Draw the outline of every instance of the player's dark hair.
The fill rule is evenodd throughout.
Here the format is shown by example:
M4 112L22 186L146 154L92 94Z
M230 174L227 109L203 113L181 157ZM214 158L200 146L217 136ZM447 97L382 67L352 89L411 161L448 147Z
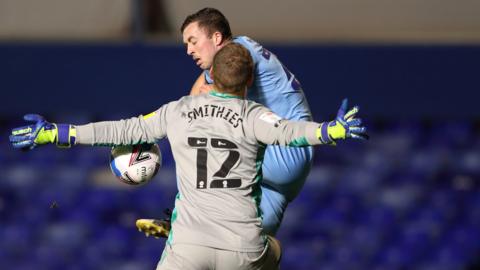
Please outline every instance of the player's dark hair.
M237 93L245 90L248 84L253 77L254 66L252 57L247 49L241 45L234 43L229 43L220 49L216 54L213 61L212 69L214 83L216 88L219 92L232 93Z
M208 36L211 37L213 33L217 31L221 33L223 37L223 39L228 40L232 38L232 35L229 23L225 16L218 10L214 8L203 8L195 13L187 16L183 23L181 27L181 34L188 25L194 22L198 22L199 27L204 28L207 32Z

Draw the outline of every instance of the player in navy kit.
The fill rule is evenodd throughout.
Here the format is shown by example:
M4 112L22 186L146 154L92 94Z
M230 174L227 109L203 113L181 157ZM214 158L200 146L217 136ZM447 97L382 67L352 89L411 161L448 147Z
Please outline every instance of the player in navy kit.
M192 96L211 90L213 81L209 71L216 53L227 44L232 42L240 44L250 52L254 62L254 80L247 92L247 98L262 104L266 106L282 118L290 120L311 121L312 117L308 104L299 82L296 78L279 60L275 55L253 40L245 36L233 37L230 28L228 21L221 12L213 8L204 8L186 18L181 28L184 43L188 54L203 71L194 84L191 91ZM287 206L299 193L309 173L313 157L313 147L300 148L277 146L268 146L265 153L263 167L263 179L261 184L262 198L260 207L263 215L262 225L265 232L274 237L280 225ZM167 236L169 223L163 220L142 219L137 221L137 227L148 234L156 236Z

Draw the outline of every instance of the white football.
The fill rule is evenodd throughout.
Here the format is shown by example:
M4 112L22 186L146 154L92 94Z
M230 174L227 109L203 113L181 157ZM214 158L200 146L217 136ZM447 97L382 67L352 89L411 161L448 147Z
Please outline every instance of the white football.
M139 185L144 184L152 179L157 173L162 163L161 153L157 144L142 144L138 145L116 146L112 148L110 159L110 167L114 175L123 182L132 185Z

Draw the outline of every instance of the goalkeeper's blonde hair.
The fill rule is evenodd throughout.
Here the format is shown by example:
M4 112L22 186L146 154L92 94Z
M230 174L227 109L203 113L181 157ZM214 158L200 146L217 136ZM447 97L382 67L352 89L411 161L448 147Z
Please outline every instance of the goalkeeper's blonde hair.
M241 45L234 43L229 43L218 51L214 58L212 68L212 73L216 90L221 92L232 93L237 93L244 91L253 78L253 73L254 69L253 60L248 50Z

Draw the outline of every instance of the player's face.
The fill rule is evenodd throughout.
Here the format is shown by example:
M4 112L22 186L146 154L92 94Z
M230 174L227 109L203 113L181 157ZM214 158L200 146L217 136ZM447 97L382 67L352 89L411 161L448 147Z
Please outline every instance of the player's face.
M194 61L200 68L204 69L209 69L212 65L214 57L216 53L220 48L216 43L215 34L209 37L207 32L202 28L198 26L198 22L193 22L186 27L183 32L183 41L186 47L188 55L192 56Z

